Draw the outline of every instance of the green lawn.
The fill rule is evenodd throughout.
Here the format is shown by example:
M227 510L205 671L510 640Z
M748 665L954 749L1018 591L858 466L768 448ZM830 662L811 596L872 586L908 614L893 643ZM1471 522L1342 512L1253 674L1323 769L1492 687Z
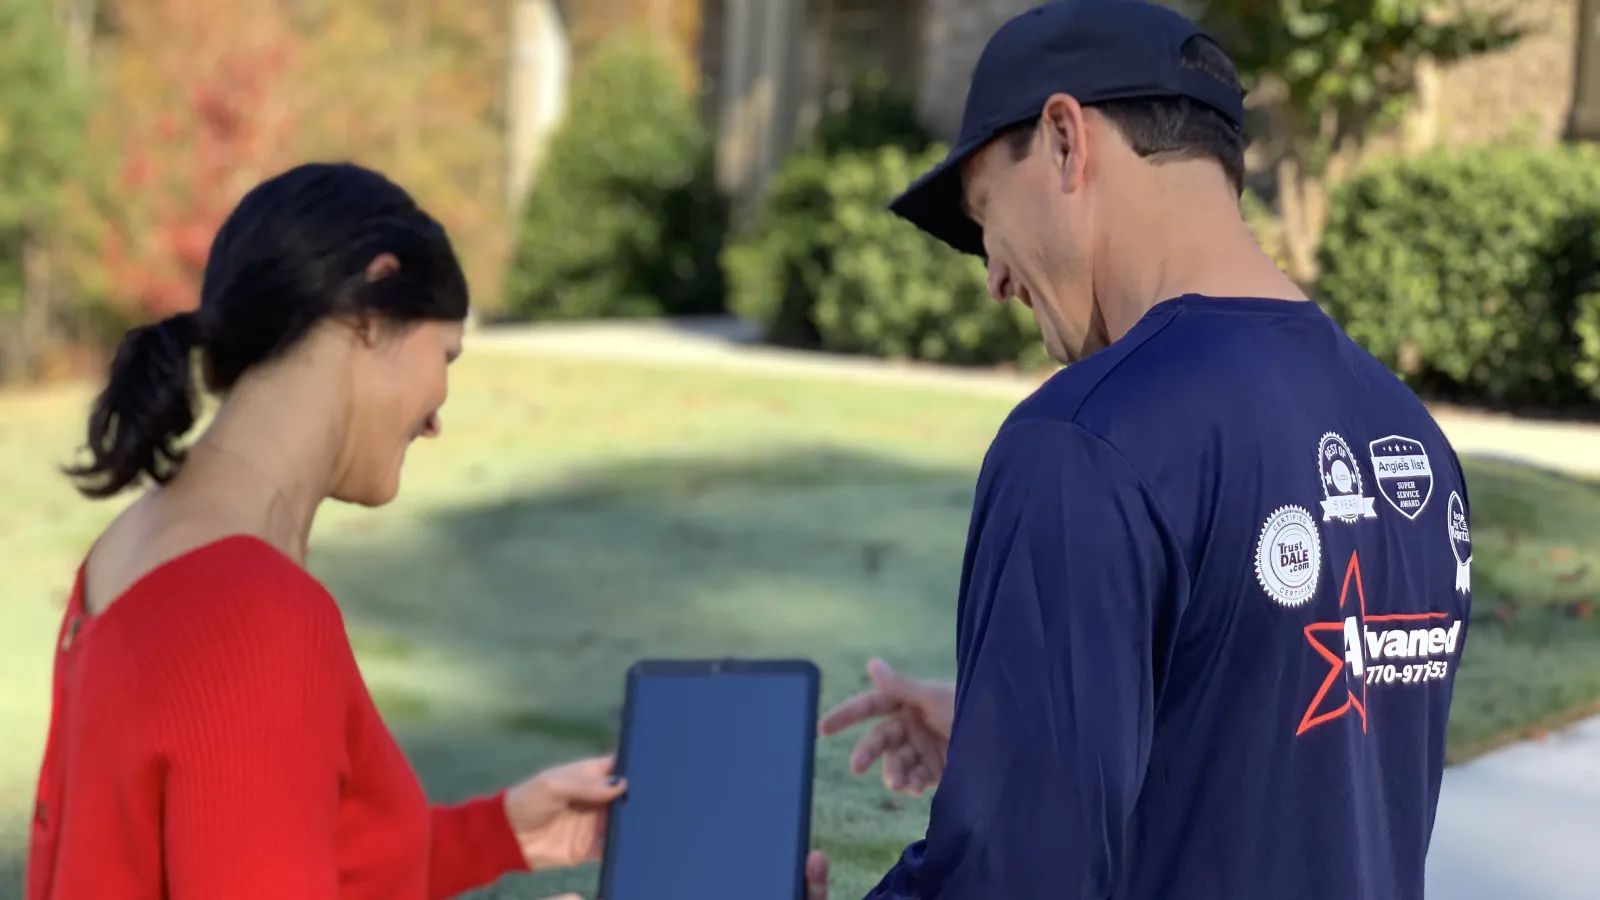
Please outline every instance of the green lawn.
M951 672L954 598L975 468L1009 401L957 394L697 371L470 355L458 367L443 440L413 450L402 500L380 512L331 508L319 523L311 563L341 599L369 684L435 796L444 800L496 787L548 763L605 748L613 738L625 667L644 655L806 655L825 671L824 704L861 687L864 659L880 653L911 672L935 675ZM1465 752L1600 698L1600 629L1579 604L1600 586L1600 486L1502 464L1471 464L1479 620L1462 670L1451 740ZM0 601L0 732L15 738L0 743L0 900L18 897L17 874L32 782L47 718L48 666L59 609L77 561L115 507L82 502L52 470L78 440L86 390L0 397L0 556L8 587ZM836 897L860 896L925 822L926 802L891 800L876 781L847 776L849 740L820 743L815 838L835 859ZM538 898L565 888L593 891L593 870L507 881L485 897Z

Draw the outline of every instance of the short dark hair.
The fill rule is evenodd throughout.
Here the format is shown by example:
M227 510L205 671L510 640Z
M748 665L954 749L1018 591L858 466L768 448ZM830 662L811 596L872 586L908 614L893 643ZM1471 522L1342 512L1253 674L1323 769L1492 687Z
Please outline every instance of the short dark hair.
M93 405L87 428L88 463L65 469L84 495L98 499L112 496L147 476L162 484L174 474L185 453L177 442L195 425L197 397L193 360L196 350L202 352L205 387L222 394L247 372L287 352L321 321L334 316L370 314L395 324L426 320L461 321L468 312L468 286L445 229L397 185L379 173L346 162L301 165L258 184L243 197L215 235L205 267L198 308L127 332L115 354L106 386ZM366 275L372 260L388 252L400 263L395 274L371 282Z
M1111 120L1137 155L1154 161L1208 159L1218 162L1236 193L1242 194L1245 174L1244 153L1247 141L1243 132L1221 113L1207 105L1185 97L1168 98L1148 98L1108 101L1090 105ZM1226 52L1212 40L1197 35L1186 42L1180 50L1180 66L1222 81L1230 89L1239 90L1240 84L1236 67ZM1029 119L1006 128L998 135L1006 140L1014 160L1024 160L1030 152L1038 119Z

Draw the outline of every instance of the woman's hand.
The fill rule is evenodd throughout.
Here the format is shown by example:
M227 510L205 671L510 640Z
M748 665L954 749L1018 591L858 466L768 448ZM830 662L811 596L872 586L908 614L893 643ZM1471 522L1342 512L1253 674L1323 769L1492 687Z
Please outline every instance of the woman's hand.
M530 868L536 870L570 866L601 858L609 804L625 792L626 784L612 776L614 757L606 756L583 760L545 770L507 791L504 800L507 817Z

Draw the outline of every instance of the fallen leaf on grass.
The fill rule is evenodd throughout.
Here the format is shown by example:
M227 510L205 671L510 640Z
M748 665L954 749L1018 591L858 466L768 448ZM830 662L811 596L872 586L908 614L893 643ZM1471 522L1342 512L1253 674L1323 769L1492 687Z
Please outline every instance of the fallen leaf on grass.
M1568 583L1582 579L1588 573L1589 569L1588 564L1581 564L1576 569L1556 575L1556 581L1559 583Z
M1562 546L1549 548L1548 555L1551 562L1559 564L1571 561L1575 557L1575 552L1572 548Z

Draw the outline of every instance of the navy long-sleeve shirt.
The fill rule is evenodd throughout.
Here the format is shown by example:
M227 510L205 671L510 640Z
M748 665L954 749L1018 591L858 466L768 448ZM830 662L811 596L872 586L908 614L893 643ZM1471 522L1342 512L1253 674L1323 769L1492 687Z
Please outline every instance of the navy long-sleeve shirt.
M926 839L910 847L868 900L1091 900L1422 900L1425 861L1444 761L1446 719L1470 604L1470 534L1465 486L1455 454L1418 398L1311 303L1188 296L1160 303L1118 342L1057 374L1007 418L983 463L964 562L958 616L956 712L947 768L935 796Z

